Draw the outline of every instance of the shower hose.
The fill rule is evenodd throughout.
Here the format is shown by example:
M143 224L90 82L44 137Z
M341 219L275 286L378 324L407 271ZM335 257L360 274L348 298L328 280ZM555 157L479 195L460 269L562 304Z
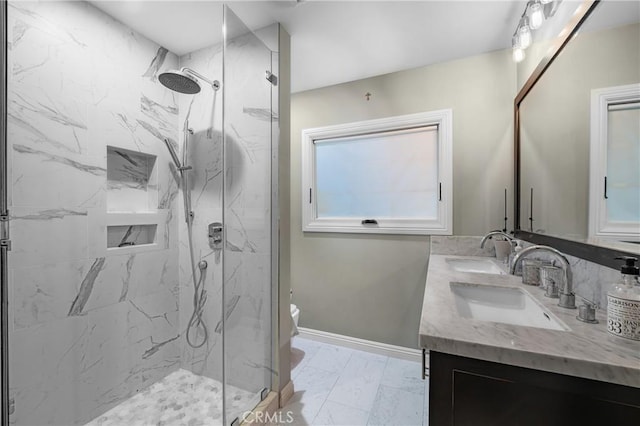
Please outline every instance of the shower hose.
M188 344L194 348L200 348L208 341L208 330L202 318L203 312L207 297L206 290L204 289L205 277L205 272L208 266L206 261L202 260L198 263L199 276L196 280L196 265L194 253L192 225L193 221L188 198L189 196L186 176L183 173L183 194L185 198L185 209L191 270L194 289L193 302L193 311L186 330L186 339ZM192 339L191 333L195 334ZM197 332L201 330L201 335Z

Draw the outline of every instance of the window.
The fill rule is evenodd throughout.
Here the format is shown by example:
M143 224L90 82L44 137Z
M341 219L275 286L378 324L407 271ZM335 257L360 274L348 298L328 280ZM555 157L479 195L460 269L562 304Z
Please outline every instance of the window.
M589 236L619 239L629 241L640 241L640 174L637 169L640 156L640 84L630 85L591 90L591 140L590 159Z
M302 135L302 191L303 231L319 232L375 233L452 235L452 112L451 109L303 130Z

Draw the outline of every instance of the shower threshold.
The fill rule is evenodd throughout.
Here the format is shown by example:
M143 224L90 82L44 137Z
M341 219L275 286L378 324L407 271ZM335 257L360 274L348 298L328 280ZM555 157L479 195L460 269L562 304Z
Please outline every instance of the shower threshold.
M194 426L203 426L222 425L222 385L219 381L206 377L197 375L183 369L179 369L142 391L128 399L86 424L86 426L175 426L179 425ZM227 385L227 401L232 405L227 412L240 417L245 410L253 408L260 400L260 395L246 391Z

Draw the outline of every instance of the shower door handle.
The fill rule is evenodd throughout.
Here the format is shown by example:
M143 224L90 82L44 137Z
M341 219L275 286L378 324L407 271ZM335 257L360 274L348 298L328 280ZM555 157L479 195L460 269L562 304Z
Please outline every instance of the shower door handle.
M222 223L218 222L213 222L208 225L208 236L209 244L210 248L214 250L218 250L222 249L223 235L223 227Z

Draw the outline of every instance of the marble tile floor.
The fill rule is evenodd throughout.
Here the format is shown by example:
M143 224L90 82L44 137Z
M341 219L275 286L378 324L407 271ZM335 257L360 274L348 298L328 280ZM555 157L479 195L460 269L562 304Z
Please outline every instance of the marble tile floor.
M207 426L222 425L222 386L220 382L210 378L194 374L183 369L174 372L88 423L86 426ZM253 408L259 401L260 396L231 386L227 386L227 400L232 402L228 412L230 416L234 416Z
M293 425L400 425L407 426L428 424L428 380L422 381L420 363L360 351L306 339L297 336L292 339L292 377L295 393L286 406L280 410L280 418Z

